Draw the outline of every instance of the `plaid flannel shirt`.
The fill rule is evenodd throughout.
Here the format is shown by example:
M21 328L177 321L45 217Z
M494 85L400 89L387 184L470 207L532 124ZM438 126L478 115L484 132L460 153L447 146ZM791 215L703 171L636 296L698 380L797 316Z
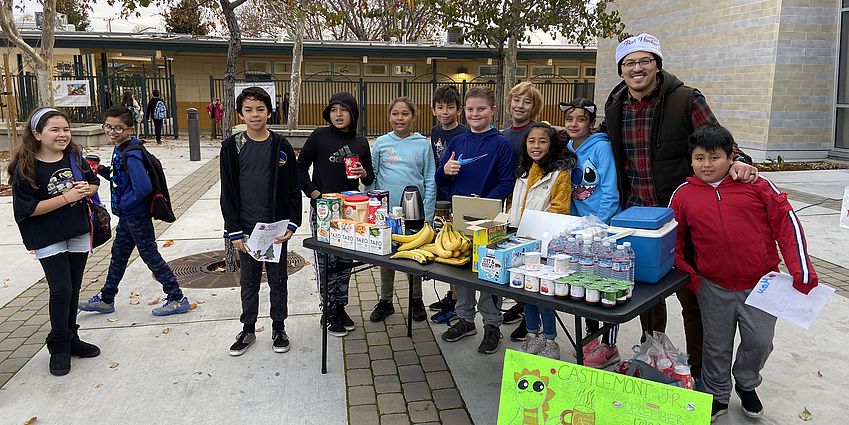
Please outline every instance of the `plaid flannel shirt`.
M629 95L622 108L622 128L623 144L625 151L625 171L630 184L630 188L627 199L627 206L657 206L658 203L654 185L654 177L652 173L649 142L651 138L651 130L653 117L659 97L659 85L653 92L641 100L635 99ZM693 129L708 123L714 124L718 123L704 97L698 90L694 89L691 121Z

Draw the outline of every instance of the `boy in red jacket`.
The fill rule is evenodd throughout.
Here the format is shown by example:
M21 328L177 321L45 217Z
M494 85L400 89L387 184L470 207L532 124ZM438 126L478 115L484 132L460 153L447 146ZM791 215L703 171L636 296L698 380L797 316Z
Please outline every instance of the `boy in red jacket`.
M779 259L776 247L777 241L788 269L794 279L793 288L807 295L819 281L807 254L805 237L800 223L786 197L768 180L762 177L753 184L739 183L728 176L732 158L733 136L720 125L705 125L696 130L689 138L689 148L694 174L673 192L670 204L678 224L675 267L690 274L691 280L688 288L696 293L701 309L704 335L702 375L707 392L713 395L712 421L726 413L731 392L731 376L733 371L736 392L740 398L744 413L750 417L762 416L763 407L755 391L762 381L760 372L771 353L776 317L745 304L745 300L763 275L778 270ZM732 369L732 358L735 334L739 326L741 340ZM693 256L686 254L691 240Z

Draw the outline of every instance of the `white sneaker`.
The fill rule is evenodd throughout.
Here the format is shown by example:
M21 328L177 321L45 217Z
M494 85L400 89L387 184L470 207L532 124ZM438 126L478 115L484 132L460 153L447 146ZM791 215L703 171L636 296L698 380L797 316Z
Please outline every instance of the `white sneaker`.
M545 345L545 341L543 337L540 336L533 333L528 333L527 338L523 343L521 347L521 350L526 353L533 354L538 354L542 350Z
M544 340L544 344L543 348L539 351L539 355L543 357L558 360L560 360L560 348L558 344L553 340L547 339L543 337L542 340Z

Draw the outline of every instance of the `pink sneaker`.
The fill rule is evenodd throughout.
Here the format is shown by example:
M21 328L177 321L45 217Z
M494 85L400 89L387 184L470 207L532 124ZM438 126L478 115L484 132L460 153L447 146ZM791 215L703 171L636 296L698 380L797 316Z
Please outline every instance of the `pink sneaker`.
M582 351L585 358L591 354L597 348L600 343L600 338L596 338L589 343L583 346L583 347Z
M594 351L585 357L583 365L596 368L605 368L621 360L617 346L608 346L607 344L601 343Z

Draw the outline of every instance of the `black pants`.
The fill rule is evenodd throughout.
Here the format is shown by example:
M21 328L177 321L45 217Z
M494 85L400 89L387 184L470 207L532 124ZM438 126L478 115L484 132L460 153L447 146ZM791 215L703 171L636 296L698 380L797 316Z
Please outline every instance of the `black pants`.
M49 287L49 317L51 325L51 330L47 338L48 345L54 353L53 346L69 347L72 336L77 330L76 322L78 309L79 295L88 253L75 253L63 252L44 258L40 259Z
M270 316L272 320L274 330L284 330L284 322L288 315L288 291L287 287L288 277L285 260L281 258L280 263L264 262L257 261L247 253L239 252L240 258L240 279L242 310L240 320L247 328L255 325L258 316L259 304L259 295L263 264L265 264L266 273L270 289ZM283 243L281 253L285 256L287 252L287 243Z
M162 130L163 124L163 120L159 119L152 119L154 126L154 131L155 137L157 144L161 144Z

